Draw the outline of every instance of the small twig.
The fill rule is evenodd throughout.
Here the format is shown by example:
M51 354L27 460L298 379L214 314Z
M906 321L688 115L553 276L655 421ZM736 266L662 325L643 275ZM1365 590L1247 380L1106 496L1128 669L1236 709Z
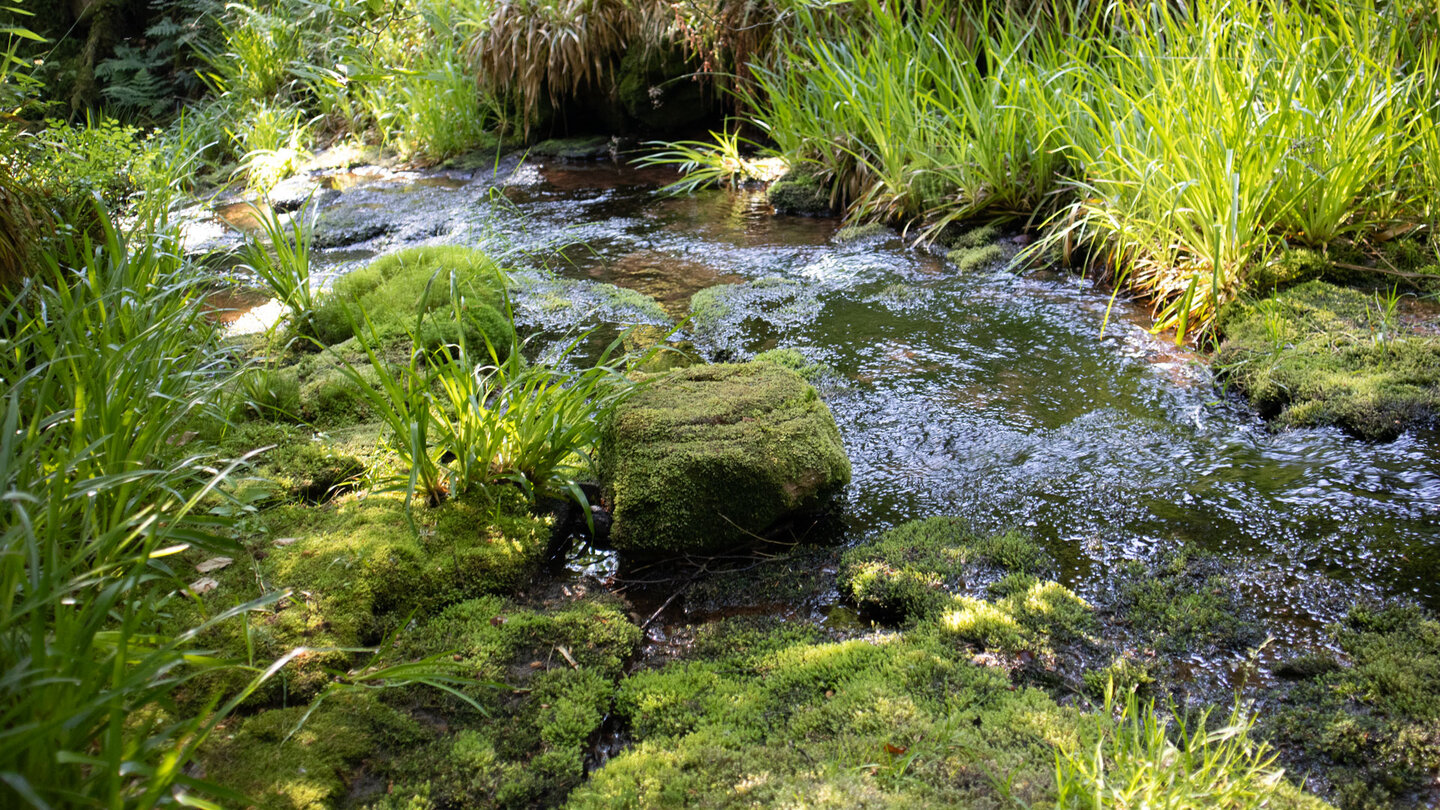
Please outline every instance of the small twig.
M673 602L678 597L686 591L697 580L694 576L688 581L682 585L666 599L664 603L652 613L646 621L640 625L640 629L643 633Z

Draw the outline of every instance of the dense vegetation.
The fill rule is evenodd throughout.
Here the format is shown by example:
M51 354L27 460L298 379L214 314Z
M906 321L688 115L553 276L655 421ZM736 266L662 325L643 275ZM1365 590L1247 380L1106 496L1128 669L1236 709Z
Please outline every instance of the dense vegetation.
M1033 233L1022 260L1073 266L1154 302L1156 329L1212 339L1222 376L1281 426L1339 425L1368 439L1388 439L1440 412L1440 349L1397 319L1400 295L1440 290L1440 18L1434 8L1358 0L1043 5L791 0L95 0L0 7L0 503L0 715L0 793L7 807L209 807L820 806L1319 807L1280 771L1321 773L1325 795L1349 808L1415 803L1440 765L1440 630L1414 607L1357 606L1332 629L1334 656L1291 662L1293 679L1267 692L1275 711L1168 703L1158 664L1204 648L1242 657L1265 641L1245 634L1246 609L1211 561L1182 554L1119 573L1110 603L1092 605L1056 581L1055 562L1022 532L984 534L957 516L910 522L840 554L830 580L867 622L855 633L741 618L700 629L689 658L633 671L647 625L617 595L550 588L541 573L569 535L600 533L593 480L622 468L606 498L619 521L646 485L701 456L716 481L737 470L729 444L768 465L750 480L808 503L820 496L794 483L820 458L826 496L850 476L837 434L797 352L669 374L668 334L569 335L540 363L511 307L519 282L495 257L462 246L418 247L383 256L320 290L313 200L280 206L277 187L322 152L331 165L485 166L550 134L671 137L714 126L711 138L661 143L646 160L688 170L672 191L769 180L780 211L842 210L852 226L896 225L918 242L943 244L960 272L994 261L997 226ZM256 228L229 257L185 256L176 210L220 190L248 201ZM663 558L681 534L709 553L756 532L699 525L725 498L664 502L665 529L630 518L616 545ZM215 322L218 263L235 269L277 302L284 317L261 334L236 339ZM733 429L733 443L611 452L663 420ZM705 381L783 400L782 427L755 437L760 406L726 389L697 409L692 389ZM732 306L724 286L691 300L696 323ZM628 745L597 761L597 740L621 728ZM734 571L696 589L763 587ZM761 530L789 509L750 498ZM801 461L763 456L780 435Z

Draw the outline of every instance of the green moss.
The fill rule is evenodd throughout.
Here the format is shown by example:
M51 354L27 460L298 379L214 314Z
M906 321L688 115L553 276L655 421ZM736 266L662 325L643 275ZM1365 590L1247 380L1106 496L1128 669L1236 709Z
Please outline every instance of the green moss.
M951 249L970 249L981 248L992 245L1001 239L1002 233L998 226L991 224L986 224L966 230L953 238L948 243Z
M1109 690L1113 690L1113 695L1122 696L1132 692L1142 696L1148 696L1156 680L1153 660L1140 660L1127 653L1116 657L1108 666L1101 669L1085 671L1082 676L1086 691L1092 698L1103 699Z
M487 339L504 358L515 340L514 326L505 314L503 273L484 253L459 246L417 247L386 256L339 279L314 314L316 337L330 346L354 337L357 326L368 335L371 329L382 342L413 337L427 350L460 341L462 335L470 346L482 351ZM452 316L452 279L465 317L459 322Z
M791 348L777 348L759 353L752 358L752 362L767 362L776 364L794 371L812 383L828 375L835 373L833 368L823 363L814 363L807 360L799 350Z
M1405 334L1395 320L1385 315L1386 305L1381 295L1369 296L1321 282L1309 282L1257 302L1238 304L1224 314L1224 339L1215 362L1226 378L1265 416L1281 426L1336 425L1364 438L1386 441L1414 424L1432 421L1440 410L1440 340L1427 336Z
M970 272L991 264L1002 261L1006 258L1006 251L1001 245L991 243L975 247L962 247L953 249L946 254L946 259L957 267L961 272Z
M842 243L862 240L883 235L889 235L890 229L882 223L873 222L859 225L851 225L843 227L836 233L835 240Z
M987 578L994 578L997 572L1042 573L1054 567L1047 554L1033 540L1018 532L989 536L975 534L963 518L935 517L903 524L842 555L838 586L863 609L896 619L913 618L944 607L954 594Z
M1263 634L1236 586L1227 562L1215 556L1171 551L1152 564L1130 561L1118 568L1116 611L1123 621L1146 638L1155 648L1165 652L1244 651L1263 641Z
M268 459L271 479L285 488L294 497L313 503L324 502L351 485L365 472L364 464L353 456L339 452L335 448L319 442L312 441L301 444L292 444L280 447L271 452Z
M1081 729L1076 712L1059 708L1039 691L1013 688L1003 674L974 666L946 645L892 637L821 644L790 636L770 645L753 646L743 667L733 661L676 663L658 671L640 672L622 683L615 712L628 719L637 744L609 762L570 798L571 808L691 806L718 807L789 806L798 802L808 807L927 806L1002 807L1041 800L1052 792L1054 746L1078 744Z
M1332 268L1331 262L1323 255L1313 250L1304 248L1293 248L1278 252L1267 264L1254 272L1249 280L1251 288L1265 292L1319 279L1329 274Z
M220 728L201 752L200 759L210 780L246 796L264 810L323 810L341 805L351 798L354 772L365 763L418 742L423 736L417 724L368 695L356 694L328 700L306 719L307 706L265 711L246 719L229 721L233 728Z
M644 554L710 552L746 542L787 516L815 512L825 507L828 497L849 481L850 467L832 417L812 387L797 374L772 363L690 367L653 380L617 409L601 432L602 482L615 519L611 540L621 552Z
M357 380L337 364L319 366L311 373L300 390L300 413L310 423L321 426L343 426L375 419L375 414ZM364 363L354 366L355 370L372 383L379 384L372 364Z
M1278 743L1300 753L1292 754L1293 766L1319 771L1331 785L1334 797L1342 808L1394 808L1416 806L1433 786L1433 776L1440 767L1440 644L1440 621L1418 609L1407 607L1372 608L1354 607L1345 621L1332 628L1333 639L1352 660L1349 668L1329 668L1291 686L1275 712L1263 719L1265 731Z
M474 726L405 756L395 767L395 781L408 786L400 793L426 793L438 806L515 807L553 804L583 779L585 753L610 708L615 682L640 641L640 630L625 616L618 601L610 598L582 599L554 610L536 611L491 596L458 604L430 620L405 642L413 657L449 654L479 682L468 693L488 711Z
M768 199L778 213L823 216L832 213L830 190L809 170L802 168L795 168L774 182L768 190Z
M1015 588L1013 579L1009 594L993 602L962 595L954 596L934 614L935 624L944 635L988 649L1012 653L1026 650L1050 652L1056 644L1077 641L1096 628L1097 623L1091 606L1068 589L1054 582L1048 582L1021 575L1029 580L1023 589Z

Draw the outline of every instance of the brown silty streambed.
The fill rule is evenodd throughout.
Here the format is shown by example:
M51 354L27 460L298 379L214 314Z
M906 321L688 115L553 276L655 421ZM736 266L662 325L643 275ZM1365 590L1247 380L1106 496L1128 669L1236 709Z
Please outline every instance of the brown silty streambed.
M1101 337L1109 294L1072 275L1010 271L1003 262L967 275L890 234L842 243L835 220L774 216L760 192L715 190L673 199L656 190L674 175L604 163L547 166L511 160L478 174L347 173L324 181L339 192L325 206L384 218L383 234L320 252L320 278L330 279L380 254L416 244L465 244L489 250L519 270L518 318L543 332L681 318L694 291L723 284L719 307L683 331L706 360L744 360L768 348L791 347L828 368L818 385L838 424L855 472L834 537L841 548L908 520L942 514L961 514L983 529L1021 528L1031 533L1062 563L1061 583L1102 603L1116 565L1185 547L1218 554L1273 643L1266 653L1323 643L1322 627L1359 596L1400 597L1440 609L1440 438L1434 431L1407 434L1389 444L1364 443L1329 429L1272 432L1246 407L1217 389L1201 359L1147 333L1145 314L1122 303ZM624 587L642 620L664 606L648 626L650 654L661 659L684 641L688 624L737 613L781 614L848 634L868 627L841 603L834 586L834 552L815 551L791 578L745 561L740 567L777 585L725 597L718 586L693 585L688 572L622 574L607 554L585 555L570 567L570 577ZM1197 658L1185 664L1232 685L1236 661ZM611 284L657 299L664 314L616 296ZM670 600L681 581L691 590Z

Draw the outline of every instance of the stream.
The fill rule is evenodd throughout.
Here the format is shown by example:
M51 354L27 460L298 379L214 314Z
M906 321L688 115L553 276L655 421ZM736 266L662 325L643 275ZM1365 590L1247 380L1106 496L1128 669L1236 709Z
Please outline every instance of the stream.
M1043 541L1062 563L1061 582L1085 597L1105 588L1110 567L1179 546L1209 550L1234 563L1235 580L1261 608L1269 633L1288 645L1322 644L1322 629L1359 596L1400 597L1440 610L1440 434L1411 432L1387 444L1364 443L1331 429L1271 431L1243 402L1218 390L1203 359L1148 333L1146 312L1119 301L1102 336L1110 294L1082 277L1046 271L1016 273L999 264L965 275L891 233L841 242L836 220L773 216L762 191L713 191L673 199L656 192L673 174L606 164L519 165L511 158L497 172L343 173L325 179L335 193L326 208L370 212L384 227L365 230L361 241L322 251L320 270L329 279L384 252L419 244L459 243L489 250L523 271L517 310L522 323L543 329L665 320L600 287L609 283L653 296L672 319L685 316L692 293L723 284L720 312L684 332L707 360L744 360L763 350L786 346L827 367L817 384L836 419L855 471L843 509L842 541L850 543L906 521L939 514L962 514L983 529L1024 528ZM835 599L808 608L828 615Z

